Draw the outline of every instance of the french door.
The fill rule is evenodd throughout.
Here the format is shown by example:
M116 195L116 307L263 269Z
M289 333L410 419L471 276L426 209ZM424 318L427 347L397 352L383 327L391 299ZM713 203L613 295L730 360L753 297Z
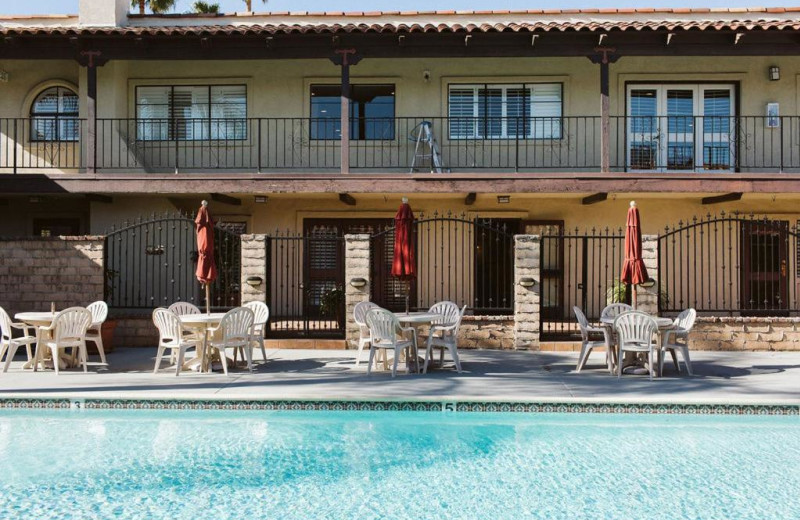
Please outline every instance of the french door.
M735 147L734 130L735 90L733 85L717 84L691 84L669 85L629 85L627 95L627 165L629 170L640 171L685 171L730 170L734 168Z

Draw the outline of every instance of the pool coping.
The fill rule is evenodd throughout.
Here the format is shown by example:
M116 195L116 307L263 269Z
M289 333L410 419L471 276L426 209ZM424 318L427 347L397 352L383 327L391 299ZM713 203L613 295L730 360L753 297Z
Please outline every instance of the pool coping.
M102 410L193 410L264 411L398 411L487 413L569 413L630 414L747 415L783 415L800 416L800 404L788 403L745 403L711 402L675 403L597 399L539 399L535 400L447 399L423 399L417 400L401 399L268 399L228 398L221 399L105 398L57 397L0 397L0 410L39 409Z

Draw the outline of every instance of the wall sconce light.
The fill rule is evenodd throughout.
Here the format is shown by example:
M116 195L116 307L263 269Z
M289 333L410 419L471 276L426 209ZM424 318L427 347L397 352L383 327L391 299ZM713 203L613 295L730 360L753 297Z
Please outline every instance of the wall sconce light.
M267 201L267 196L258 196L258 195L254 197L254 202L257 203L266 203Z
M350 285L355 288L362 288L366 286L368 282L365 278L354 278L350 280Z
M429 82L431 78L431 74L429 70L424 70L423 73L423 79L425 83L428 83Z
M770 66L768 70L768 76L770 81L779 81L780 79L780 68L777 66Z
M262 277L256 276L251 276L246 279L246 283L252 287L258 287L262 285L263 281Z
M10 78L10 74L7 71L0 69L0 82L5 83L9 82Z
M536 285L536 283L537 283L535 279L531 277L522 277L519 282L519 285L525 288L530 288Z
M499 195L501 196L497 196L497 202L500 204L506 204L510 203L510 196L508 195Z
M656 282L655 278L650 277L649 279L638 285L641 287L644 288L651 288L655 286Z

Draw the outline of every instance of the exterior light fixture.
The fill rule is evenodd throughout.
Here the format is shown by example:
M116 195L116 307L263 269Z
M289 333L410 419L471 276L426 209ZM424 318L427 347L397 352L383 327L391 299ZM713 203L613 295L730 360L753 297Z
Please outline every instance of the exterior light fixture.
M10 78L10 73L5 70L0 69L0 82L5 83L9 82Z
M252 287L258 287L262 285L263 281L262 277L256 276L251 276L246 279L246 283Z
M777 66L770 66L768 70L768 76L770 81L779 81L780 79L780 68Z
M266 203L267 201L267 196L255 196L254 198L254 202L257 203Z
M366 286L368 282L365 278L357 277L359 278L354 278L350 280L350 285L355 288L362 288Z
M655 278L650 277L649 279L638 285L643 288L651 288L655 286L656 282Z
M499 195L501 196L497 196L497 200L498 204L506 204L510 203L510 198L512 198L508 195Z
M537 282L534 278L530 277L522 277L519 281L519 285L525 288L530 288L535 286Z

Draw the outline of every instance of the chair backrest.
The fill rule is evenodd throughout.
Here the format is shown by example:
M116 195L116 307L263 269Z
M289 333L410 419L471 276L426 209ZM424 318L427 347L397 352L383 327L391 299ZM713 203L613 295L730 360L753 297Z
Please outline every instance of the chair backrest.
M374 308L367 313L366 318L366 322L371 336L374 343L388 343L395 344L397 340L397 336L400 326L398 319L392 312L382 308Z
M254 325L257 327L261 326L262 327L266 324L269 318L269 309L267 305L263 302L258 301L248 302L242 306L253 311L254 315Z
M225 314L220 322L220 329L222 332L223 342L227 343L232 342L246 342L250 341L250 335L255 319L255 314L251 309L244 307L237 307L229 311Z
M438 302L431 306L428 312L440 316L431 322L434 325L441 325L448 326L456 324L460 321L461 313L457 304L451 301L441 301L443 302Z
M102 325L106 321L108 314L108 306L106 302L102 301L96 301L87 306L87 310L89 310L92 315L92 325Z
M628 344L637 344L651 348L653 344L654 336L658 331L658 326L656 320L652 317L645 313L637 311L629 311L621 314L614 319L614 327L617 333L619 342L621 346Z
M690 308L681 312L675 320L674 323L677 328L687 331L689 331L692 329L696 319L696 309Z
M182 337L183 328L179 316L172 311L166 308L156 308L153 313L153 321L159 332L159 344L171 344L175 345L179 344Z
M612 303L604 308L601 313L601 318L615 318L624 312L628 312L634 310L630 305L623 303Z
M172 311L174 313L179 316L188 315L192 315L201 314L201 310L193 304L186 302L176 302L169 306L168 310Z
M573 311L578 322L581 334L583 340L588 340L589 335L588 331L589 325L588 320L585 315L582 311L578 306L574 306Z
M376 303L369 301L364 301L356 304L353 311L353 318L356 324L362 327L366 326L366 317L369 311L380 307Z
M71 307L60 312L56 315L53 321L54 333L54 339L56 343L67 341L75 341L85 339L86 333L92 323L92 316L90 311L82 307Z
M12 336L11 321L10 317L4 309L0 306L0 344L10 340Z

